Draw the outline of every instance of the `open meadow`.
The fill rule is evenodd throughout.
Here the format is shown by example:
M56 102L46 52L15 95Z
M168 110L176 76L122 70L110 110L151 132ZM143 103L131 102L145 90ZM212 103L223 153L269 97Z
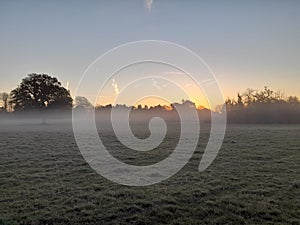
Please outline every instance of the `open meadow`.
M300 0L264 1L212 1L146 0L80 1L0 0L0 193L0 225L233 225L300 225L300 12Z
M74 138L71 125L49 123L48 125L30 124L1 125L0 132L0 224L163 224L300 224L300 125L228 125L224 143L216 159L208 169L203 172L198 172L199 163L206 144L209 130L206 124L202 127L200 140L194 156L181 171L169 179L149 187L132 187L116 184L100 176L85 162L78 149ZM102 137L105 144L111 151L113 155L128 163L139 165L150 164L166 157L176 144L177 134L169 134L160 147L152 152L142 153L127 152L110 132L102 132Z

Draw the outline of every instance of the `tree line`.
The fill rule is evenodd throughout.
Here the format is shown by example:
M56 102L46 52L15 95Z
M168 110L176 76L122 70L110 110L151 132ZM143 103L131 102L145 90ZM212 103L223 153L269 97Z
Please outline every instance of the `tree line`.
M285 94L279 91L274 91L269 88L265 86L263 90L259 90L249 89L242 93L238 93L236 99L232 99L228 98L225 102L227 112L228 123L300 123L300 101L298 97L294 96L285 96Z
M46 74L40 74L32 73L23 78L20 84L9 93L0 93L0 112L15 112L44 111L52 109L61 110L69 110L73 108L87 112L91 110L98 112L109 112L114 107L120 109L131 109L137 112L146 112L169 113L174 112L176 107L183 107L187 109L195 107L198 111L200 119L205 117L205 120L209 120L211 111L204 108L196 108L196 104L188 100L184 100L180 103L174 103L169 106L163 106L159 105L150 107L138 105L137 107L132 106L120 105L93 106L85 97L76 96L73 102L69 89L65 89L57 79ZM262 90L247 89L244 93L238 93L236 99L232 99L228 98L223 105L218 108L222 110L225 105L227 112L228 123L300 123L300 101L298 97L294 96L286 97L281 91L274 91L267 87Z

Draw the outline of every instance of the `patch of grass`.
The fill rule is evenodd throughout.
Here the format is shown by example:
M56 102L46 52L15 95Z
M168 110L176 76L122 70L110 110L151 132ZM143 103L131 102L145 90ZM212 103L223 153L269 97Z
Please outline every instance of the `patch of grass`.
M0 129L0 219L0 224L186 224L300 224L300 204L299 200L300 192L300 141L299 137L300 126L270 125L229 125L224 143L216 159L206 171L199 173L198 166L208 138L209 128L204 127L197 150L188 164L176 175L161 183L146 187L127 187L110 182L93 171L84 160L76 146L71 127L59 127L51 126L47 132L38 129L22 128ZM139 155L133 152L127 154L123 146L117 142L109 142L110 134L104 137L105 143L115 155L127 162L138 165L146 165L167 156L176 141L176 136L169 135L165 142L155 151Z

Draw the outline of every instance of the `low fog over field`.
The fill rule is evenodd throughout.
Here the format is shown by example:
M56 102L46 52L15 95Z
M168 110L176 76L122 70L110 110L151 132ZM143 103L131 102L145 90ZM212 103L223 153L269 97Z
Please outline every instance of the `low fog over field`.
M0 184L1 188L0 197L1 201L0 208L1 224L92 224L96 221L107 224L130 224L134 223L157 224L169 223L178 224L192 224L196 221L207 223L225 223L230 220L232 224L261 224L265 223L280 224L290 224L297 223L299 204L299 172L299 125L229 125L223 145L215 161L206 171L198 173L198 165L209 136L209 128L207 124L202 125L199 143L194 155L188 164L177 174L171 178L158 184L143 188L135 187L128 187L113 183L100 176L85 162L78 149L73 134L71 124L64 120L60 121L56 119L47 120L47 124L40 124L38 119L20 121L0 126ZM114 156L127 163L138 165L148 165L167 157L178 139L176 133L178 123L168 124L172 131L158 148L149 152L137 153L133 151L127 151L109 130L98 133L100 137ZM142 125L138 132L147 134L147 129Z
M173 103L168 106L133 106L119 105L93 106L85 101L80 104L73 104L70 92L60 86L57 80L44 74L31 74L22 81L29 84L26 91L21 91L18 86L11 94L12 101L2 100L4 106L0 112L0 224L96 224L100 221L105 224L196 224L200 222L206 224L252 224L299 224L299 200L295 197L300 195L299 158L300 134L299 116L300 102L298 97L283 98L266 87L261 91L250 91L238 95L237 99L228 99L215 110L198 107L192 101L184 100L180 103ZM167 179L158 180L165 175L165 171L157 170L148 174L148 178L161 181L145 187L133 187L137 184L143 183L143 178L122 175L123 183L114 182L105 178L94 170L93 157L89 158L89 165L85 154L80 147L88 147L94 151L87 152L92 156L99 153L97 142L92 137L100 138L105 148L114 158L135 168L137 173L142 166L146 167L170 158L179 143L189 146L193 145L189 138L196 134L199 139L195 144L195 151L192 155L189 148L182 148L175 166L181 165L181 159L191 157L180 171ZM205 152L214 123L227 122L221 118L228 120L225 138L217 157L206 170L199 172L199 164ZM49 80L54 81L53 93L46 95L48 88L43 91L37 88L37 93L27 94L41 83ZM100 158L102 163L108 166L113 175L121 175L127 171L105 161L108 158ZM166 172L171 171L173 165L167 163ZM80 146L78 139L89 141ZM213 144L217 141L216 136L212 135ZM129 183L133 177L137 183ZM194 132L200 127L200 134ZM77 135L78 130L83 136ZM181 137L182 133L189 135Z

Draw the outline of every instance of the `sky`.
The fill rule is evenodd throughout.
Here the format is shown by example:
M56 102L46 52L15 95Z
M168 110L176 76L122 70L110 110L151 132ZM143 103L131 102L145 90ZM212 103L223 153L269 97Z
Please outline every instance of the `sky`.
M184 46L199 55L209 66L213 70L224 97L235 97L238 92L242 92L248 88L261 89L266 85L275 90L281 90L287 94L300 96L300 43L300 1L294 0L265 0L239 1L229 0L225 1L217 0L206 1L196 0L152 0L73 1L69 0L37 1L30 0L26 1L4 0L0 2L0 92L4 91L9 92L18 85L23 77L30 73L46 73L59 79L65 87L69 87L73 96L84 72L94 60L111 49L125 43L143 40L160 40L172 42ZM143 90L162 91L157 94L168 101L178 101L187 96L199 105L207 105L204 95L188 78L181 77L173 78L186 93L171 88L173 84L166 84L166 80L158 78L148 78L138 85L139 89L135 89L119 100L125 103L140 101L143 97ZM89 87L76 94L85 96L89 99L97 98L98 104L110 103L129 82L131 75L137 79L144 75L163 76L170 73L179 74L174 68L155 66L150 67L146 65L139 69L129 68L127 73L122 72L108 82L102 93L97 96L89 91ZM152 100L146 104L162 103L158 97L156 102Z

